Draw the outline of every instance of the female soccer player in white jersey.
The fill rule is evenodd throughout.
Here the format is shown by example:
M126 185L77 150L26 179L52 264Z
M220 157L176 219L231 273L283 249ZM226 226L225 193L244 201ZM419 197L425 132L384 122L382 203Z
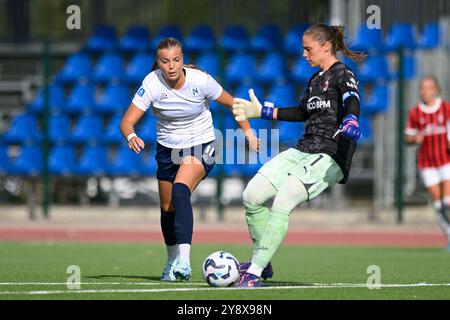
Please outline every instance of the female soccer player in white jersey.
M261 279L271 277L273 273L270 261L282 243L287 232L290 214L296 206L314 198L333 185L346 182L357 141L361 135L358 122L360 104L357 81L352 71L337 59L337 52L341 51L350 58L360 60L365 56L348 50L343 41L344 35L342 27L317 24L305 31L302 38L303 56L312 67L319 66L320 70L310 78L298 107L275 108L270 102L263 107L250 89L250 101L236 98L233 107L234 118L239 121L250 118L259 118L282 121L305 121L305 131L297 146L281 153L263 165L248 184L243 194L243 201L246 211L246 220L253 243L253 256L251 260L240 265L242 275L237 287L258 287L263 285ZM270 210L265 204L269 199L275 197Z
M450 121L450 103L440 98L440 87L436 78L432 76L427 76L422 79L420 83L420 90L421 102L410 110L405 132L405 140L407 144L420 144L417 160L417 166L420 172L425 186L432 200L438 223L448 240L448 245L447 250L450 251L450 225L448 213L450 209L450 133L449 129Z
M157 173L161 212L161 227L167 250L168 258L161 277L163 281L189 280L191 275L190 258L190 251L193 229L193 215L190 196L202 179L206 177L214 166L215 152L214 140L215 136L212 118L209 108L209 99L231 108L234 98L220 86L213 77L201 70L184 65L182 47L181 43L176 38L165 38L157 45L156 60L152 71L146 76L134 97L120 124L120 129L132 150L138 153L146 146L134 129L135 124L140 120L146 110L151 107L157 119L157 145L156 149ZM238 123L246 136L250 148L257 151L259 144L247 120Z

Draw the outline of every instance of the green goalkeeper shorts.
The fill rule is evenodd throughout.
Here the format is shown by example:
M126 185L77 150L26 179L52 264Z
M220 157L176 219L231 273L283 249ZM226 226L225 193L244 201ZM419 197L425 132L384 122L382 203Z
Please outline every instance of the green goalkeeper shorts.
M344 178L342 171L337 163L328 155L323 153L311 154L302 152L295 148L291 148L282 152L263 165L258 171L262 175L269 180L274 187L279 190L286 179L290 175L297 177L304 185L308 192L309 200L313 199L327 188L333 186Z

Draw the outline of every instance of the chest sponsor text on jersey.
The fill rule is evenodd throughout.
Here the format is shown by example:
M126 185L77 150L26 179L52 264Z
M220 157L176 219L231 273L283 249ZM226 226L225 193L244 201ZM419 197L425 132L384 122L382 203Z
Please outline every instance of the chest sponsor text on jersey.
M323 100L316 96L312 96L314 97L309 98L307 104L307 108L308 110L323 109L327 109L331 108L331 101L329 100Z

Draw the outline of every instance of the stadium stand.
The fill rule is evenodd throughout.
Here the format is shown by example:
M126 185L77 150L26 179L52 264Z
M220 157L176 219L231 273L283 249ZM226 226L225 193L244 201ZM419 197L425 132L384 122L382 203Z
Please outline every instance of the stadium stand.
M175 25L162 26L153 37L146 26L131 25L119 39L113 26L98 26L79 52L71 54L56 73L49 87L49 138L51 146L49 161L50 174L57 176L136 176L155 177L156 166L152 153L156 140L156 118L148 111L136 129L149 147L144 154L134 155L128 148L118 129L121 117L128 106L136 89L150 70L154 61L154 48L163 37L172 36L181 40L186 50L184 56L185 63L193 62L217 78L224 88L237 97L248 98L248 89L253 88L257 97L262 101L271 101L280 107L297 105L308 79L319 68L312 68L302 56L301 35L307 28L306 24L294 25L283 33L276 25L264 24L252 34L242 25L229 25L216 34L210 25L195 25L185 37L180 28ZM362 24L349 44L351 49L369 53L367 59L360 64L343 57L344 63L348 64L360 81L362 146L370 146L373 142L372 122L375 117L389 112L392 101L392 85L398 78L396 60L392 57L400 47L405 48L403 67L405 80L412 81L421 73L418 50L433 51L441 46L441 31L438 23L431 22L424 25L420 33L413 24L398 23L391 26L385 36L381 30L371 29ZM43 136L41 123L44 109L44 90L40 87L33 100L26 107L26 113L14 116L7 129L0 137L0 174L35 176L42 169L42 151L39 146ZM274 128L279 130L281 148L295 145L303 130L303 123L273 123ZM251 177L261 164L242 165L230 164L220 165L227 176ZM238 127L229 111L211 102L214 123L218 123L219 114L223 115L221 130ZM251 125L256 129L272 129L269 122L254 120ZM228 145L224 151L235 157L237 151L235 145ZM10 152L10 147L18 147L17 152ZM251 161L247 153L245 161Z

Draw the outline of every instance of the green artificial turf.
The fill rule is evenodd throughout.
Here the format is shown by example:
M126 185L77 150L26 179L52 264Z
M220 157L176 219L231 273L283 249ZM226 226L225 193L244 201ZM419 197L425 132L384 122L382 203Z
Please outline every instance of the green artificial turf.
M350 299L450 299L450 253L440 248L344 247L282 246L272 261L275 273L273 278L265 282L265 288L244 290L211 288L202 280L201 265L205 257L217 250L229 251L242 262L250 257L250 247L227 244L217 244L211 245L193 244L191 258L193 273L190 282L165 283L158 280L165 261L165 249L162 245L119 243L32 243L0 242L0 299L90 299L208 300L212 299L231 300L243 299L248 300ZM81 281L80 290L69 290L67 286L68 277L67 268L72 265L80 267ZM371 264L380 267L381 289L368 289L366 284L371 274L366 271Z

